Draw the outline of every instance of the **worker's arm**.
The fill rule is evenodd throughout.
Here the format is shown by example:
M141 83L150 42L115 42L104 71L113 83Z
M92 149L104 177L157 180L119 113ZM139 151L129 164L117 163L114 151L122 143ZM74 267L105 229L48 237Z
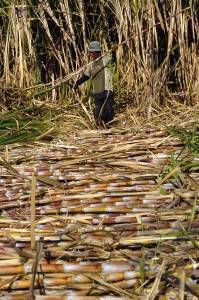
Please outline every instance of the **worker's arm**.
M91 74L90 69L91 64L90 63L84 71L83 74L76 82L74 86L74 89L78 89L76 88L83 83L91 78Z
M84 74L76 81L76 82L74 86L74 90L75 89L80 85L89 79L90 77Z

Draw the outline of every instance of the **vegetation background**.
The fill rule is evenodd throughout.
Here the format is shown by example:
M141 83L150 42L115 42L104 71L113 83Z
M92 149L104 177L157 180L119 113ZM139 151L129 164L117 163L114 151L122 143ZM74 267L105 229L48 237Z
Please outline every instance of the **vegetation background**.
M0 0L0 53L1 97L4 102L10 101L14 107L19 96L15 97L4 97L5 91L10 91L14 88L27 92L31 91L31 97L41 94L42 99L49 100L53 103L61 103L70 104L75 108L78 97L82 98L85 94L86 87L81 88L80 93L76 98L66 82L74 83L78 76L78 70L87 63L87 47L90 40L99 40L102 44L104 52L117 46L116 54L117 64L114 79L114 83L117 94L117 111L123 111L137 106L149 119L154 112L159 112L161 107L169 106L173 100L185 105L194 105L198 104L199 34L199 3L195 0L169 0L165 1L159 0L75 0ZM43 93L46 89L50 92Z
M199 0L0 0L0 162L1 168L0 183L0 299L91 299L105 299L103 295L118 295L132 299L199 299L199 251L199 203L198 199L199 183L199 38ZM105 53L114 49L117 61L114 74L114 85L116 93L116 121L110 130L90 130L96 128L92 118L92 107L89 84L82 86L76 94L71 88L83 67L88 63L87 48L90 40L99 40ZM45 144L44 138L49 140L54 142Z

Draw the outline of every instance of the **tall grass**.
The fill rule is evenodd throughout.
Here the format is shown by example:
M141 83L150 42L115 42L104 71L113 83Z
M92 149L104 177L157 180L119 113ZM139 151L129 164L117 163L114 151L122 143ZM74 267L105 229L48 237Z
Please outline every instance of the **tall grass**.
M158 110L160 105L167 104L167 93L177 93L179 99L184 103L192 103L196 79L196 71L198 67L197 52L199 40L198 23L199 8L196 0L190 1L172 0L168 1L152 0L110 0L106 1L82 0L73 1L69 0L61 0L57 1L47 0L40 1L32 0L0 0L0 17L1 29L0 42L1 84L17 86L22 88L41 83L51 82L53 87L55 80L83 66L87 61L86 51L89 40L94 39L100 40L106 52L114 43L119 45L117 52L117 89L119 94L127 90L131 105L140 105L146 107L149 118L153 110ZM62 87L51 93L52 98L64 97L69 91L68 86Z
M51 140L52 138L52 132L56 132L53 127L51 115L46 114L43 116L39 115L33 116L30 109L20 109L18 110L14 110L11 112L4 113L0 112L0 146L3 145L11 144L15 143L33 141L42 139Z

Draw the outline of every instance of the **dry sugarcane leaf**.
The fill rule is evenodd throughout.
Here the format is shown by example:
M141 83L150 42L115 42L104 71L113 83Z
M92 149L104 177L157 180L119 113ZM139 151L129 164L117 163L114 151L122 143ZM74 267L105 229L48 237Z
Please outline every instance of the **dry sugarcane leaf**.
M16 247L16 242L14 238L8 233L7 232L6 236L9 241L14 248L17 254L21 257L26 260L29 259L33 259L35 257L34 253L29 252L29 251L19 249L21 248Z
M163 179L159 181L156 187L157 190L164 182L165 182L171 177L175 175L175 174L180 172L181 170L180 166L175 166L172 170L172 171L167 174Z
M1 165L6 168L9 172L10 173L13 175L18 176L24 178L25 178L23 175L19 174L17 170L11 166L9 162L7 161L2 157L0 159L0 165Z
M43 250L43 241L41 240L36 243L36 250L35 259L33 263L32 270L31 285L29 290L30 294L30 299L34 300L35 299L34 290L36 276L39 263L42 256Z
M43 175L41 176L42 175L37 175L36 178L37 180L48 185L49 185L60 188L60 189L64 189L64 187L60 182L56 180Z
M183 270L180 277L180 281L179 292L179 300L185 300L185 289L186 275L185 270Z
M137 299L137 296L130 293L125 290L122 289L118 287L113 284L108 283L101 278L100 276L92 274L93 275L90 275L86 274L86 276L92 280L93 280L106 287L112 291L120 295L120 296L124 295L130 297L130 299Z
M166 258L164 258L164 259L161 266L159 273L158 273L154 282L152 288L150 292L146 297L146 300L154 300L158 294L159 292L159 287L162 274L163 274L166 263Z
M199 185L198 183L195 179L194 180L190 174L186 174L186 175L188 178L190 182L194 187L198 192L199 190Z

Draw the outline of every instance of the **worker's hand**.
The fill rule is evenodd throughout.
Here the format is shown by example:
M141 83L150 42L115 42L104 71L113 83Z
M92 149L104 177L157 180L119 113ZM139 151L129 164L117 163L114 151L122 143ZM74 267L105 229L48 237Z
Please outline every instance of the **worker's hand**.
M118 49L118 45L116 44L115 44L111 46L111 50L114 51L116 51Z

